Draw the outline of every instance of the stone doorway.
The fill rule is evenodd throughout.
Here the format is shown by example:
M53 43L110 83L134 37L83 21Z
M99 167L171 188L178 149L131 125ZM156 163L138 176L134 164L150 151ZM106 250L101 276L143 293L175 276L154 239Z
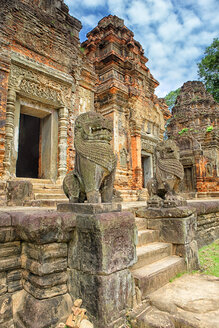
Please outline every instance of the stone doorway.
M58 110L48 105L22 98L18 98L16 104L15 116L14 123L15 127L14 132L14 145L12 153L11 172L15 177L30 178L48 179L56 181L58 176L58 167L57 163L58 155Z
M40 130L40 118L23 114L20 114L19 138L18 151L18 156L16 166L16 176L19 177L38 178L39 170L39 152Z
M152 177L152 157L149 155L145 155L143 156L142 157L142 173L143 175L142 180L143 184L142 187L145 188L146 188L148 180Z
M184 167L184 180L183 182L184 188L183 188L185 192L190 192L194 191L194 186L193 175L193 171L192 167Z

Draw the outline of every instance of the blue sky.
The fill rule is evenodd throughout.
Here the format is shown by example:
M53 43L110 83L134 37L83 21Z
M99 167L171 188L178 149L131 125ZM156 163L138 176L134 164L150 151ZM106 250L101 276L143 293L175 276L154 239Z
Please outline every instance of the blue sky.
M155 92L159 97L163 97L169 92L178 88L186 81L198 79L197 72L197 65L204 53L205 48L210 45L215 37L218 37L219 25L219 0L64 0L69 7L71 15L77 18L82 22L83 26L80 36L81 43L86 39L86 33L93 29L101 18L110 14L116 15L124 20L125 25L133 31L135 35L135 39L141 43L145 51L145 56L149 59L147 65L155 78L159 81L160 85Z

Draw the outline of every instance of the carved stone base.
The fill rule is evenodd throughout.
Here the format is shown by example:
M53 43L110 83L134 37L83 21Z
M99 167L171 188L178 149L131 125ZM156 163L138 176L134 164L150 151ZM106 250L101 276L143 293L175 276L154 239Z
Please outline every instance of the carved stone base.
M121 204L117 203L99 203L95 204L87 203L61 203L57 205L57 210L63 212L69 212L85 214L96 214L110 212L117 212L121 211Z

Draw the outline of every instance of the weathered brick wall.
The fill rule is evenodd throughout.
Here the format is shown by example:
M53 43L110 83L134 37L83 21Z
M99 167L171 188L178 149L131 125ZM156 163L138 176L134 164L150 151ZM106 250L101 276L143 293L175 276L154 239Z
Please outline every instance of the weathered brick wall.
M85 210L76 204L77 212L80 207L79 214L50 210L13 211L0 212L0 328L14 327L37 328L49 327L57 328L60 322L65 322L70 313L73 302L76 298L82 298L91 318L97 328L115 327L111 322L118 319L125 322L126 307L132 305L133 291L133 280L128 269L136 260L136 253L135 244L136 236L134 215L127 212L119 212L119 206L114 204L112 211L107 213L107 207L98 203L92 212L92 206L85 206ZM96 211L101 213L95 215Z
M190 201L188 206L196 208L197 212L197 235L196 239L198 244L198 247L201 248L201 247L209 244L219 238L219 201L210 201L196 202L192 202Z
M20 323L26 327L42 327L42 322L47 321L48 327L54 323L66 318L71 311L72 300L68 293L67 282L67 261L69 240L73 237L73 233L75 226L75 214L60 213L53 211L42 211L39 213L34 212L30 213L24 212L0 212L0 317L0 328L12 327L11 325ZM20 305L23 303L24 308ZM41 320L38 316L42 316Z
M7 95L9 86L14 88L13 82L16 78L13 74L12 66L17 64L17 59L26 59L26 65L37 67L39 75L52 78L57 79L62 100L68 97L68 105L66 101L62 101L62 105L68 108L69 115L68 120L68 145L67 154L68 156L67 167L72 168L72 159L74 156L74 150L72 146L73 140L71 131L73 128L73 122L75 118L81 110L93 110L93 91L91 86L94 81L91 65L87 61L80 49L79 34L81 27L80 21L70 15L67 5L61 0L54 1L46 0L1 0L0 27L0 134L0 176L3 172L3 162L5 154L5 132ZM66 95L65 91L66 85L63 77L60 83L60 76L66 77L66 82L72 82L71 93ZM28 97L43 102L39 97L39 92L33 90L33 94L29 93ZM20 90L16 81L15 86L16 97ZM13 147L13 135L11 137L12 141L8 147ZM38 85L38 89L43 88L43 85ZM13 127L12 125L10 133L13 134ZM60 159L60 154L58 154L58 163ZM22 72L21 79L24 75Z

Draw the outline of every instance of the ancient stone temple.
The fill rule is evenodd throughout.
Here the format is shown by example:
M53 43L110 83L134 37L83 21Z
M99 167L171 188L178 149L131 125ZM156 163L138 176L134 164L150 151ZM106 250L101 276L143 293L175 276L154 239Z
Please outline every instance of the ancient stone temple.
M177 98L176 103L172 111L173 116L169 121L167 128L168 132L168 136L176 141L180 149L180 155L181 161L184 167L184 181L181 190L192 195L197 191L199 196L217 196L219 191L219 136L218 132L219 124L218 120L219 114L219 105L215 102L213 98L206 90L202 82L196 81L188 81L182 87L179 95Z
M37 1L31 0L1 0L0 31L0 75L1 79L0 118L0 171L2 192L0 201L3 204L13 197L13 189L24 200L20 205L32 201L31 205L50 204L49 199L65 199L60 183L67 172L73 169L75 153L73 136L75 119L79 114L94 110L113 120L114 136L112 142L118 160L115 187L118 191L119 199L134 200L140 199L139 193L153 173L154 161L153 156L154 148L163 135L165 120L169 114L165 106L153 93L158 83L145 65L147 59L140 44L134 40L133 34L124 24L123 20L111 15L102 19L97 26L88 35L88 40L80 47L79 39L80 21L69 15L68 9L63 0L54 1L50 0ZM26 183L21 188L21 181Z
M54 1L13 0L7 1L2 0L1 5L0 32L0 70L1 82L0 115L1 122L0 127L0 174L5 181L10 178L27 178L42 179L47 182L61 180L65 175L68 169L72 167L74 154L72 133L74 129L74 120L80 111L93 110L93 67L83 59L83 68L78 34L81 28L81 22L69 15L68 8L62 0ZM60 193L61 190L54 193Z
M124 21L115 16L109 15L108 17L104 17L92 31L87 34L87 39L82 45L84 52L89 60L93 63L97 77L95 97L95 107L96 111L107 117L112 117L114 124L114 150L118 156L118 160L115 185L116 189L120 191L122 198L133 200L138 199L139 193L153 174L154 166L154 149L159 140L163 139L164 127L164 114L168 117L170 114L166 107L162 104L154 94L154 90L158 86L158 82L154 78L145 64L149 60L145 57L141 44L134 39L134 34L124 25Z

